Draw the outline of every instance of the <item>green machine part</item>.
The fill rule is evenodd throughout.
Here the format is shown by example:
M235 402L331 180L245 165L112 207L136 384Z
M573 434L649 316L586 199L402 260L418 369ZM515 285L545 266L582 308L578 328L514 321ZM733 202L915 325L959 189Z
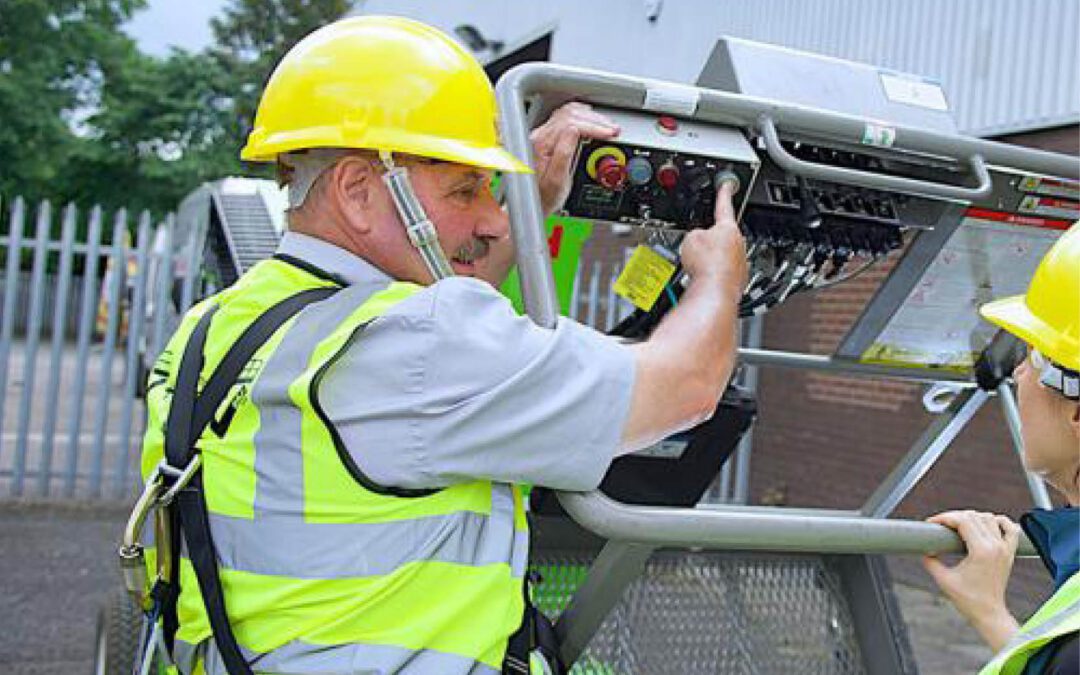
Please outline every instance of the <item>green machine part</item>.
M558 216L550 216L545 223L556 291L561 314L568 315L583 245L591 237L593 225L590 221ZM500 290L510 300L518 313L524 313L524 309L517 270L513 268Z

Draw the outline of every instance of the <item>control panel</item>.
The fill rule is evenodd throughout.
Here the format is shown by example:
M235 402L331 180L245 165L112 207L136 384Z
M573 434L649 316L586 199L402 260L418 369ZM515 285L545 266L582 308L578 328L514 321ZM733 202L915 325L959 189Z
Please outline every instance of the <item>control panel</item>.
M758 156L739 130L663 115L602 108L600 112L613 119L621 128L619 136L607 141L586 140L579 145L573 171L572 187L563 212L569 216L651 228L687 230L712 225L716 191L722 181L734 179L739 186L734 199L739 215L760 168Z

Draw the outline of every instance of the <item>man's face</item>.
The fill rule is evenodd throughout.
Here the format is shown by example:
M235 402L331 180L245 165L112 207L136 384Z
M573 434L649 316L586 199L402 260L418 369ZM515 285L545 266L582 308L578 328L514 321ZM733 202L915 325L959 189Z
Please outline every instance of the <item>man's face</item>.
M492 176L490 171L464 165L444 162L413 161L406 161L412 185L429 218L434 224L443 250L456 275L474 277L498 286L505 278L513 259L513 249L510 238L508 217L496 201L489 188ZM409 241L388 189L381 180L375 190L369 214L378 240L375 263L395 278L429 284L432 279L421 257Z
M1024 463L1029 470L1043 476L1053 484L1060 486L1076 479L1077 466L1080 462L1080 440L1077 436L1075 425L1070 422L1076 413L1077 405L1039 382L1040 374L1029 355L1012 374L1016 382L1024 445Z

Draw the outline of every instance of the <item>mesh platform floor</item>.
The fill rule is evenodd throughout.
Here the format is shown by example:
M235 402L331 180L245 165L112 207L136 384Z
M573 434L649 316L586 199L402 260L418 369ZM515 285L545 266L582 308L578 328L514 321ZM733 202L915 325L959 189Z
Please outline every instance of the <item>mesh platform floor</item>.
M575 675L656 675L753 674L862 675L865 671L839 574L819 558L675 553L655 553L642 576L629 587L571 672ZM585 575L590 561L586 558L553 558L540 556L533 568L543 577L534 597L539 607L553 617L563 610Z

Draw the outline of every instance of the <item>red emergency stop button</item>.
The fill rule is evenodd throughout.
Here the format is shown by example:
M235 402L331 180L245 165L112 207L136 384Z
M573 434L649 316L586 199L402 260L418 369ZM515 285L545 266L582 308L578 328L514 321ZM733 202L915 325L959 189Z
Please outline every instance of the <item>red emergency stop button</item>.
M596 170L597 174L597 180L601 185L610 190L618 190L622 188L626 181L627 177L627 170L624 162L618 158L610 155L602 158L597 162Z
M665 135L675 135L678 129L678 121L673 117L664 115L666 116L660 116L657 120L657 127L660 132Z

